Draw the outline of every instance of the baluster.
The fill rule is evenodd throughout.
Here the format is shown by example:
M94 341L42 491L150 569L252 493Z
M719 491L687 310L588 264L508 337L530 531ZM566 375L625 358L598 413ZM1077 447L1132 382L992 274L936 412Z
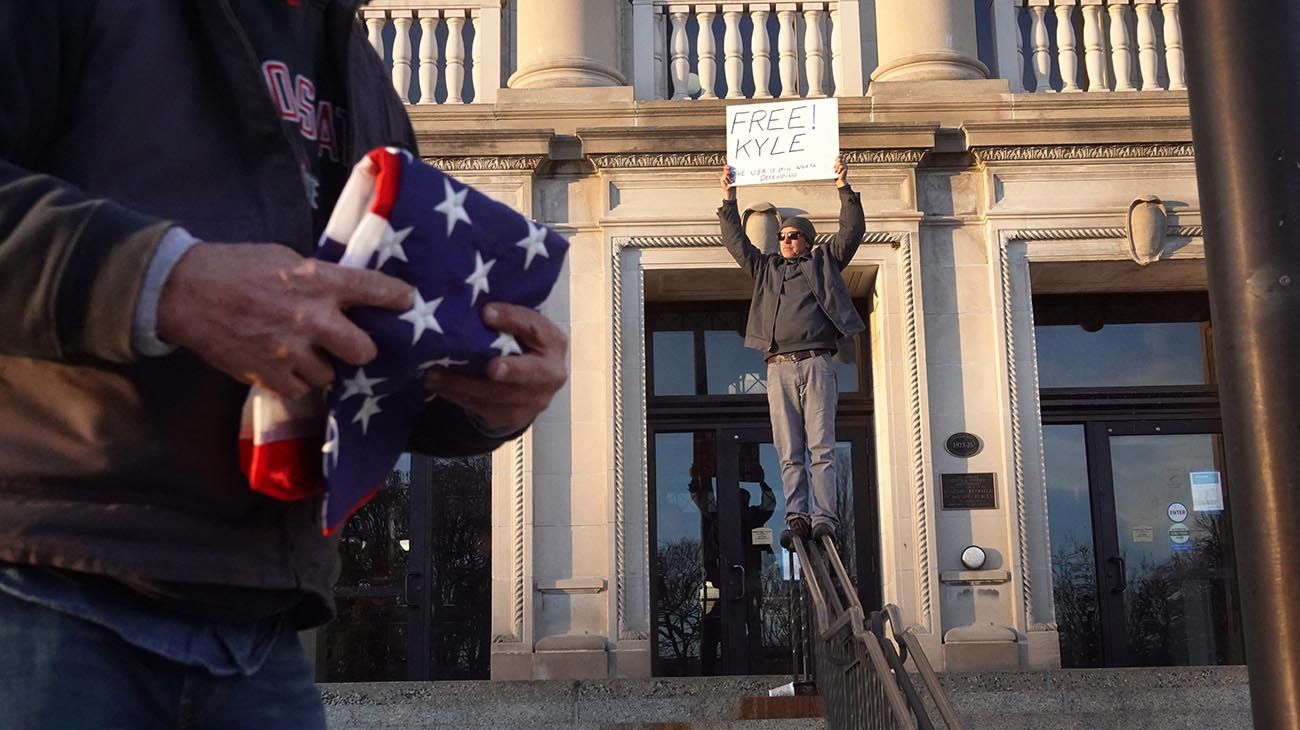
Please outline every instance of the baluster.
M447 89L447 95L446 104L464 104L463 96L465 72L465 51L463 33L463 29L465 21L464 11L449 11L446 20L448 31L446 47L446 67L445 74Z
M754 98L773 98L770 89L771 65L771 49L767 26L770 5L764 5L751 6L750 13L753 26L751 36L752 70L755 85Z
M1112 62L1114 73L1116 91L1134 91L1136 87L1132 86L1132 56L1129 43L1129 31L1127 6L1125 2L1119 2L1112 0L1108 8L1111 20L1110 34L1112 50Z
M688 13L686 6L671 6L672 34L672 77L674 93L672 99L679 100L688 98L689 54L689 41L686 29Z
M1041 4L1030 7L1033 14L1031 31L1033 35L1034 51L1033 56L1034 70L1036 82L1035 91L1040 93L1052 91L1050 80L1051 66L1050 41L1045 18L1047 8Z
M743 5L723 5L723 16L725 28L724 37L725 69L727 88L726 99L743 98L742 87L744 66L743 61L743 45L739 26Z
M396 93L403 104L410 104L409 93L412 71L412 51L410 39L410 33L412 17L410 11L394 11L393 21L395 32L392 49L393 61L391 76Z
M1153 14L1155 9L1154 4L1155 0L1137 0L1136 10L1138 19L1137 30L1137 36L1139 51L1139 63L1141 71L1142 80L1141 91L1160 90L1158 79L1158 58Z
M1088 78L1087 92L1100 92L1109 90L1105 71L1106 67L1104 25L1102 7L1098 4L1083 5L1085 61Z
M1058 64L1063 83L1062 92L1078 92L1082 90L1078 84L1078 62L1076 40L1076 36L1073 23L1073 5L1059 4L1055 6L1057 21Z
M1169 90L1186 90L1184 59L1184 53L1182 47L1182 36L1179 12L1178 0L1163 0L1161 8L1164 16L1164 36L1167 72L1169 81Z
M716 15L716 5L705 5L697 7L696 16L698 25L697 46L698 70L702 92L699 98L704 99L717 99L716 91L717 69L717 53L715 37L713 31L713 22Z
M471 11L470 21L472 25L474 37L472 43L471 55L472 61L471 80L473 91L473 101L478 102L482 97L482 63L484 35L481 30L483 25L480 21L481 10L476 8Z
M418 74L420 89L420 99L419 104L436 104L436 89L438 78L438 49L436 33L440 21L436 10L421 10L419 20L421 31L421 38L419 48L419 61Z
M667 98L667 86L668 72L666 55L667 39L666 27L667 23L667 14L656 12L654 16L654 25L655 39L654 50L655 98L662 99Z
M381 10L365 10L363 14L368 32L368 39L370 44L374 49L381 61L385 60L384 48L383 44L382 33L386 17L386 12Z
M842 39L839 4L832 5L829 14L831 26L831 37L830 41L832 82L835 96L842 95L843 66Z
M1016 38L1017 60L1015 75L1011 82L1013 91L1024 91L1024 78L1026 63L1024 38L1020 28L1021 6L1017 3L1011 7L1015 21L1014 26L1015 38Z
M794 4L777 4L779 27L778 36L779 70L782 87L780 95L782 98L799 96L798 59L795 26L796 9Z
M805 24L805 71L808 82L808 97L824 97L825 55L822 31L822 19L824 12L820 3L805 4L804 14Z

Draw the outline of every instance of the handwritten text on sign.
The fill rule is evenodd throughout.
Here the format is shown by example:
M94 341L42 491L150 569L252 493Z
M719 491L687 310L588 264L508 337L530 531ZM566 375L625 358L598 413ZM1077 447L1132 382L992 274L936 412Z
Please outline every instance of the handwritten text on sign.
M727 107L727 163L735 169L735 185L745 185L834 178L834 160L839 151L838 107L836 98L759 104L732 105Z

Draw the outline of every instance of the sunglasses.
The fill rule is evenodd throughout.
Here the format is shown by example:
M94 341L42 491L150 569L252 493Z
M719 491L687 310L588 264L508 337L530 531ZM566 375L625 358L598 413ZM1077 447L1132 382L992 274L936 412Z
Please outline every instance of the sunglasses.
M790 231L792 232L778 234L778 241L793 240L803 238L803 234L798 231Z

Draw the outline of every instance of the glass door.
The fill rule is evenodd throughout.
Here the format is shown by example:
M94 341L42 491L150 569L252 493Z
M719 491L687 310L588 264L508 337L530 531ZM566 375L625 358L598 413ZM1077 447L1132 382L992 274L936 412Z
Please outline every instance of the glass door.
M744 652L733 652L732 673L777 674L791 671L791 591L799 590L797 564L792 572L789 552L780 545L780 535L786 525L780 462L769 429L724 431L719 448L724 467L721 471L723 493L733 495L736 508L730 519L736 520L731 568L740 576L740 591L731 598L741 605L736 617L744 624L734 627L736 640L743 642ZM840 427L834 452L838 499L837 508L839 523L836 539L848 571L855 584L877 586L874 550L863 560L857 536L862 535L869 544L875 537L875 513L868 509L860 523L857 512L862 503L874 503L866 466L866 435L860 431ZM867 581L859 580L861 564L870 566L864 571ZM876 601L875 587L863 592Z
M655 633L655 675L664 676L731 674L778 674L790 671L790 595L799 587L787 553L778 540L786 522L779 462L769 428L748 428L654 434L654 505L652 528L657 540L652 566ZM878 540L874 490L867 461L867 435L863 430L840 427L835 452L839 497L840 526L837 537L846 566L869 606L879 603L878 562L874 546Z
M339 616L317 633L316 676L320 682L460 679L486 679L489 673L490 629L490 456L448 459L403 456L375 498L350 519L338 540L343 567L334 591Z
M1224 479L1220 428L1217 420L1163 420L1159 421L1096 421L1083 424L1057 424L1044 426L1055 602L1064 667L1213 665L1244 662L1229 518L1230 490Z
M1105 448L1110 454L1098 466L1103 471L1109 466L1110 497L1114 506L1114 533L1107 536L1104 579L1108 583L1105 605L1110 663L1131 666L1211 665L1243 662L1233 551L1227 515L1228 490L1223 478L1221 437L1206 424L1187 423L1163 424L1106 424Z

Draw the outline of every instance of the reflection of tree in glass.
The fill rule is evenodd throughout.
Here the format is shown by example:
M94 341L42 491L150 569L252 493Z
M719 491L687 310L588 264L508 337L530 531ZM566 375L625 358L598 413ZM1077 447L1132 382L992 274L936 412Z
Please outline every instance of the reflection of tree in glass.
M656 553L657 583L657 635L658 655L662 662L659 673L679 676L689 674L692 661L700 657L702 610L701 592L704 583L701 565L702 555L699 539L685 538L660 545Z
M488 678L489 669L491 601L490 594L490 456L431 460L431 514L411 516L411 472L392 471L376 496L349 521L340 538L342 573L337 585L342 588L402 586L412 545L411 522L426 526L434 595L421 602L421 610L431 614L430 637L431 679ZM407 622L414 613L396 597L359 596L338 598L339 617L325 628L325 669L322 681L385 681L414 678L406 676ZM409 570L423 572L417 565Z
M1232 617L1231 595L1235 590L1226 551L1228 542L1226 522L1221 516L1203 513L1195 516L1192 551L1174 554L1159 563L1146 556L1135 568L1130 567L1128 587L1125 593L1129 663L1138 666L1170 666L1205 663L1238 663L1242 661L1238 636L1239 629Z
M340 539L340 553L343 565L338 585L387 585L401 579L408 551L401 549L399 540L408 539L410 477L408 472L390 472L379 493L347 522Z
M1052 552L1053 588L1062 667L1066 668L1102 666L1100 623L1097 600L1094 557L1091 546L1072 541Z
M490 519L490 456L458 459L434 459L432 465L433 503L431 547L434 593L431 650L432 680L489 678L491 601L490 576L491 524Z
M784 580L782 567L779 563L779 559L765 558L761 575L762 595L761 621L762 645L766 647L789 647L790 637L790 621L789 588L795 582Z
M858 578L857 565L857 553L855 539L853 481L851 451L847 444L838 444L833 451L837 484L838 499L836 512L838 521L835 538L841 559L850 578L856 586ZM874 607L863 607L869 610Z

